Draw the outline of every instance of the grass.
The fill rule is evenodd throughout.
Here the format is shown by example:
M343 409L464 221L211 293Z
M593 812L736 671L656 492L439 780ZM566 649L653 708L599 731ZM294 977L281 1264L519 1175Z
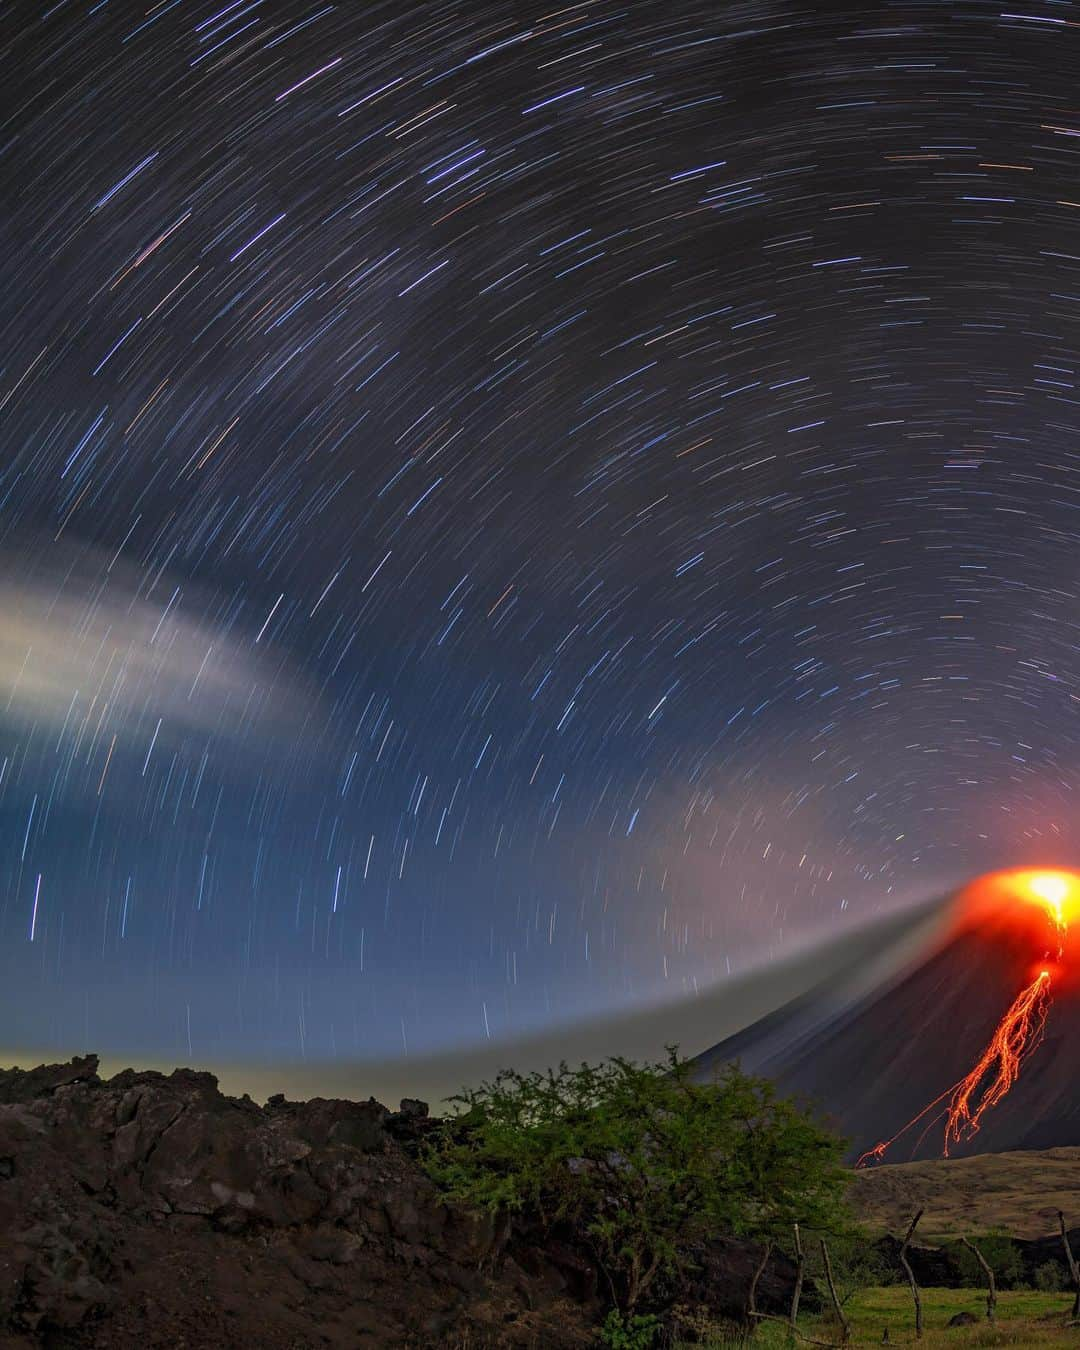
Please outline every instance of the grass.
M984 1289L927 1289L921 1291L924 1313L924 1345L1072 1345L1080 1344L1076 1330L1063 1327L1071 1311L1072 1295L1021 1290L998 1293L996 1330L985 1321L986 1298ZM904 1285L864 1290L852 1297L849 1314L856 1343L881 1344L884 1329L888 1328L890 1344L914 1344L914 1311L910 1292ZM977 1325L964 1328L948 1328L947 1323L953 1315L966 1311L981 1319Z
M913 1303L907 1286L868 1288L854 1295L845 1309L853 1333L848 1345L858 1347L883 1344L883 1332L888 1329L888 1344L895 1346L919 1346L927 1350L1004 1347L1029 1346L1049 1350L1060 1346L1080 1350L1080 1328L1068 1327L1073 1295L1020 1290L999 1292L996 1327L985 1320L985 1290L923 1288L924 1334L921 1341L915 1340ZM753 1341L737 1338L712 1342L714 1348L742 1345L759 1350L789 1350L792 1343L787 1327L766 1321ZM838 1346L840 1339L837 1326L831 1317L800 1318L800 1331L807 1337ZM952 1316L967 1310L980 1320L973 1326L950 1328L946 1325Z

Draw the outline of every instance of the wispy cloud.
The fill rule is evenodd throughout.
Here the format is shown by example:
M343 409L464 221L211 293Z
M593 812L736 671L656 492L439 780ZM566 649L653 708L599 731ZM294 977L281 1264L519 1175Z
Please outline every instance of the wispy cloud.
M57 729L91 718L121 735L142 736L160 720L164 737L196 733L234 741L280 735L302 728L314 714L318 700L271 646L255 642L237 609L165 575L156 576L151 588L134 568L105 565L100 558L83 556L78 566L57 574L12 576L9 569L0 582L0 720Z

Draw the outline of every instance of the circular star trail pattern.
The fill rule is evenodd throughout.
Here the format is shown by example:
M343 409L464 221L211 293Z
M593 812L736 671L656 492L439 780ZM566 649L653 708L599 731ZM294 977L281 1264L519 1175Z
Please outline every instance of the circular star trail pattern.
M1075 5L715 3L447 4L64 0L3 8L0 437L0 970L6 1043L152 1050L171 1056L393 1054L506 1035L597 1010L678 995L785 950L810 927L856 922L978 869L1067 859L1079 770L1080 206L1080 12Z

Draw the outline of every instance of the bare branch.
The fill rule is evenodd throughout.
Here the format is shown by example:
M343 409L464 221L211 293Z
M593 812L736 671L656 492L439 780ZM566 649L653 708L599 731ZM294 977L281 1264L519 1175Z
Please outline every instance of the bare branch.
M806 1335L790 1325L785 1319L775 1315L761 1312L753 1312L748 1315L760 1321L774 1321L787 1326L800 1341L810 1345L828 1347L832 1350L842 1350L841 1344L815 1339Z
M770 1257L772 1246L770 1241L764 1245L761 1258L754 1272L749 1288L747 1308L747 1316L749 1320L757 1317L756 1298L758 1285Z
M830 1258L826 1241L821 1239L820 1244L826 1280L834 1310L841 1327L842 1341L845 1345L850 1339L851 1331L836 1289Z

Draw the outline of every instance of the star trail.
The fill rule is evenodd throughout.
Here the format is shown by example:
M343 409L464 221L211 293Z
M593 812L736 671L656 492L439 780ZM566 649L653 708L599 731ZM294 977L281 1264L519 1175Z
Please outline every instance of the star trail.
M199 1057L396 1055L495 1038L685 993L787 952L810 930L841 930L977 870L1067 862L1080 772L1080 392L1080 8L1051 0L1019 13L985 3L587 2L549 10L500 3L62 2L0 9L0 296L0 998L6 1047L85 1046Z

